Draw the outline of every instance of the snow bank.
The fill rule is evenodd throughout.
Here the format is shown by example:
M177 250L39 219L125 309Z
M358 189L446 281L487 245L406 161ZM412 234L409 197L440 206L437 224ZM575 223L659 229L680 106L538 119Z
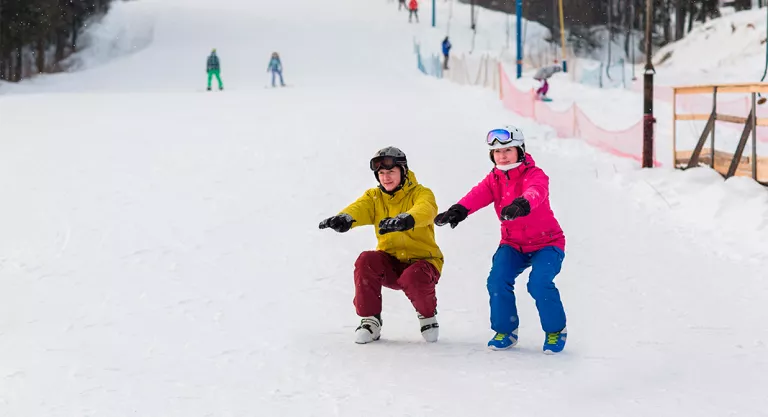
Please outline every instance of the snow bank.
M681 40L667 45L659 50L654 57L654 65L657 70L658 83L667 85L678 84L753 82L759 81L764 69L766 49L766 8L762 8L730 14L696 27Z
M710 234L709 242L719 248L732 248L722 253L734 259L758 264L768 262L768 189L745 177L733 177L725 181L719 173L707 167L702 167L683 171L677 170L661 169L621 172L615 179L618 186L633 193L637 201L656 215L670 215L679 222L678 231L690 236L690 230L705 231ZM694 242L699 245L703 242Z

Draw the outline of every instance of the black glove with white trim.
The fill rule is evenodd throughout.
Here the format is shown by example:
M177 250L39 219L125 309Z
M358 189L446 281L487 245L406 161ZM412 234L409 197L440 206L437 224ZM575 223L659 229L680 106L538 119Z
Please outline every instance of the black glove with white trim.
M410 214L406 213L402 213L393 218L385 218L380 221L379 226L379 234L382 235L388 233L402 231L406 231L415 228L415 220Z
M434 221L437 226L442 226L446 224L450 224L451 228L455 228L459 223L467 218L469 210L463 206L459 204L454 204L445 212L438 214Z
M519 217L527 216L531 212L531 208L529 202L523 197L518 197L509 205L505 207L501 211L501 220L513 220Z
M331 228L337 232L342 233L346 232L351 229L352 223L356 221L349 215L344 213L342 214L330 217L322 221L319 225L319 229Z

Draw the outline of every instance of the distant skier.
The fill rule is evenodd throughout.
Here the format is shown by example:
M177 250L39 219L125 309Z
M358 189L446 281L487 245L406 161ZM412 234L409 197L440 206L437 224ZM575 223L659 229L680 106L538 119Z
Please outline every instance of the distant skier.
M547 95L549 88L548 80L547 79L544 79L540 80L542 83L538 89L536 91L537 98L540 100L546 100L547 98L546 94Z
M450 50L452 46L447 35L442 43L442 52L444 56L444 62L443 69L448 70L448 65Z
M211 89L212 77L215 76L218 82L219 90L223 90L223 84L220 75L220 62L218 57L216 53L216 49L213 49L210 55L208 56L207 61L206 69L208 77L207 80L207 90L210 91Z
M563 351L567 335L565 312L554 279L559 274L565 255L565 236L550 206L549 197L549 178L526 151L522 132L513 125L500 129L490 130L486 139L490 152L490 158L495 166L490 173L458 202L436 217L435 224L439 226L450 224L453 229L468 216L493 203L494 208L501 223L501 242L492 259L492 266L487 281L487 288L490 300L490 313L491 329L497 333L488 343L488 347L495 350L507 349L517 344L519 322L514 290L515 280L526 268L532 267L528 280L527 289L536 302L541 325L545 333L543 352L549 354Z
M398 11L403 9L404 7L407 11L408 7L406 5L406 0L399 0L398 7Z
M415 16L416 18L416 22L419 23L418 12L418 4L417 0L410 0L408 7L409 11L409 23L412 22L412 17Z
M282 70L282 64L278 52L273 52L270 60L268 64L267 72L272 72L272 87L275 87L276 76L279 76L280 80L281 86L286 87L283 79Z
M533 79L541 82L540 87L536 91L537 99L544 101L552 101L546 96L549 89L548 79L557 73L563 70L559 65L551 65L544 67L540 68L534 75Z
M356 343L363 344L375 341L380 338L382 323L382 286L395 290L403 290L418 314L421 335L428 342L437 342L439 329L436 317L437 300L435 291L444 261L442 253L435 240L433 219L437 212L437 206L433 192L417 182L415 175L408 167L406 155L397 147L386 147L376 152L369 165L379 185L366 191L360 198L337 214L322 221L319 226L320 230L330 228L340 233L347 232L350 228L374 224L378 244L376 250L362 252L355 262L354 275L355 289L354 304L361 322L355 333Z

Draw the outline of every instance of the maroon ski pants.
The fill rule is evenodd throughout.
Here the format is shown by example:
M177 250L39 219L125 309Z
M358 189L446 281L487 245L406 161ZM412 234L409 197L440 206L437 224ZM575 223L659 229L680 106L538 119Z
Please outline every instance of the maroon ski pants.
M425 260L420 260L412 264L403 263L388 253L381 251L365 251L356 259L354 272L355 288L354 304L358 315L362 317L378 315L382 310L382 286L395 290L402 290L411 302L418 313L425 317L432 317L435 313L437 302L435 287L439 279L439 273L434 265Z

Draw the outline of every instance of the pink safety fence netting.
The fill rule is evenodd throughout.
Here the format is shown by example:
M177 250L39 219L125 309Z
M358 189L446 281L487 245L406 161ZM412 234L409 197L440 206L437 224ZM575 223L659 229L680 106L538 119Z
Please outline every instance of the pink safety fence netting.
M615 155L641 161L642 157L643 133L643 123L640 121L626 129L618 131L606 130L595 123L574 103L564 110L556 110L546 103L537 99L533 90L521 91L512 84L505 70L500 65L500 95L504 107L525 117L531 118L542 124L550 126L562 137L580 137L591 145ZM657 167L661 165L654 156L654 163Z

